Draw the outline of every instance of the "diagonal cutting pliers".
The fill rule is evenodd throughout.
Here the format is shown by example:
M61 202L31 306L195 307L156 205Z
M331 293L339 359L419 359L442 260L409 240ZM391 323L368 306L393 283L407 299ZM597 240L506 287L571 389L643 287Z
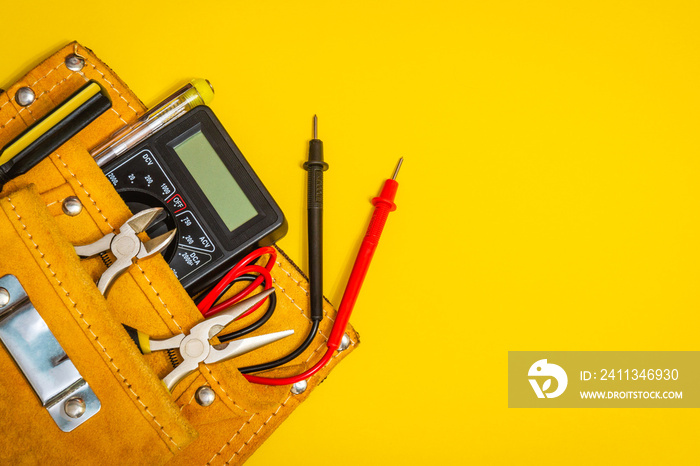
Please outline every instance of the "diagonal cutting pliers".
M108 251L113 253L116 259L101 276L97 284L98 289L104 295L111 284L117 277L132 265L134 259L149 257L160 252L166 248L176 235L176 228L164 234L143 243L137 234L146 230L154 221L163 208L151 208L140 212L134 215L121 226L118 234L109 233L93 243L74 247L77 254L82 257L88 257Z

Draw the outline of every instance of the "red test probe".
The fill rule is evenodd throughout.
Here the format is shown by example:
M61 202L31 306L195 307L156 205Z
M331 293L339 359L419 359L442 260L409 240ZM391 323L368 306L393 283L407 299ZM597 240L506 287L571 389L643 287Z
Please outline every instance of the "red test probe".
M327 350L321 360L308 370L295 376L283 378L270 378L244 374L249 382L268 385L282 385L293 384L309 378L325 366L339 347L351 314L389 214L397 208L394 201L398 186L396 179L403 161L401 157L391 179L386 180L380 195L372 200L375 210L357 256L350 276L329 338L327 342Z

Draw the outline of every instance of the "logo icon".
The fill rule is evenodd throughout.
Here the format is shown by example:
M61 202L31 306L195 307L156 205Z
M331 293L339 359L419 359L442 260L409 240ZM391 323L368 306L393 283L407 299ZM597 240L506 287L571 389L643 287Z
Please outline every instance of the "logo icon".
M565 371L559 365L547 363L547 359L543 359L534 363L530 368L528 372L528 376L541 378L548 377L543 383L541 387L538 383L537 379L533 378L528 379L538 398L555 398L561 395L566 389L568 382L568 378ZM556 380L557 384L555 390L551 392L546 391L551 388L552 377Z

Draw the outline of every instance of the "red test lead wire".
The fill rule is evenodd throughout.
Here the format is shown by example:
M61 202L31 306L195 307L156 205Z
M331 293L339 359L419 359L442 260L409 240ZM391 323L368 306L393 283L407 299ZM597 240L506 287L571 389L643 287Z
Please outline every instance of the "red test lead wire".
M197 306L204 317L208 317L225 309L249 294L265 280L266 285L264 289L268 289L272 287L272 281L270 273L276 261L277 251L272 247L262 247L252 252L246 256L230 270ZM259 275L255 280L234 296L218 304L215 303L229 284L238 277L247 273L258 273ZM269 254L269 259L264 267L256 265L251 265L252 262L265 254ZM262 301L242 315L238 319L243 318L262 306L265 301Z
M391 180L387 178L379 197L375 197L372 201L375 208L371 221L357 256L350 276L329 338L327 342L327 350L321 360L308 370L295 376L283 378L270 378L244 374L249 382L268 385L282 385L293 384L309 378L325 366L330 360L340 344L373 256L390 212L396 210L395 197L398 187L397 176L403 161L401 157Z

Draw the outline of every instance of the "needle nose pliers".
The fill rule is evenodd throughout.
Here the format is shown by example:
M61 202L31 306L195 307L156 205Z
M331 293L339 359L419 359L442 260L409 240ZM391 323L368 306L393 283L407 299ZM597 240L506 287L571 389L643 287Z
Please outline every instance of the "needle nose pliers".
M124 327L141 352L145 354L161 350L177 349L184 360L172 371L161 380L171 392L179 381L197 369L200 362L207 364L215 363L234 358L279 340L293 334L295 330L288 330L241 339L214 346L208 341L212 338L238 317L273 293L275 289L268 289L248 299L241 301L192 327L188 334L181 334L162 340L153 340L146 334L126 325Z

